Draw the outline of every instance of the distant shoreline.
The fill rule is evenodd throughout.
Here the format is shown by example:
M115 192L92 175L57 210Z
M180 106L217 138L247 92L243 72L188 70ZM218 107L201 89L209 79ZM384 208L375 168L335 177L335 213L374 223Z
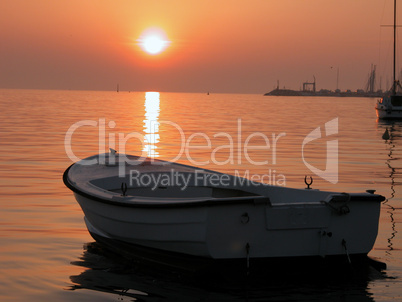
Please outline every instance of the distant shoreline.
M355 92L349 91L342 91L344 92L339 91L321 90L317 92L311 91L299 91L287 89L280 89L276 88L270 92L264 94L264 96L319 96L342 97L382 97L388 94L380 91L372 93L368 92L361 91L359 90Z

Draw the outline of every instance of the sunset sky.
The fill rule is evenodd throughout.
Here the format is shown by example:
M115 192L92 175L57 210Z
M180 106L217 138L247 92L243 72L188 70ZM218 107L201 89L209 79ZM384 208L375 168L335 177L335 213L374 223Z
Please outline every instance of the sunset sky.
M337 82L337 71L339 68L339 86L340 90L365 88L372 63L377 65L377 77L383 89L392 82L392 28L380 26L393 24L393 0L212 0L197 1L191 0L148 1L126 0L0 0L0 88L115 90L118 83L121 90L142 91L262 93L272 90L279 79L281 88L300 89L304 81L311 81L316 77L318 89L324 88L335 90ZM164 30L166 41L165 50L158 54L147 54L140 45L145 31L150 28ZM402 0L398 11L402 13Z

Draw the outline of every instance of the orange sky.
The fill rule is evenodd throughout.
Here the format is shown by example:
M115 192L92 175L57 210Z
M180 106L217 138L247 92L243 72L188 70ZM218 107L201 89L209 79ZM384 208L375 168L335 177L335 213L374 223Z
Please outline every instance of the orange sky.
M121 90L196 92L264 93L273 89L279 79L281 87L299 89L304 81L312 81L316 77L318 89L327 88L336 89L336 71L339 67L339 88L343 90L364 88L371 65L376 63L378 83L380 76L383 90L391 82L392 54L392 29L379 26L392 23L393 0L239 0L187 1L87 0L1 0L0 5L0 88L78 89L99 90L113 90L118 82ZM164 30L171 43L164 53L152 56L145 54L136 43L143 31L150 27L158 27Z

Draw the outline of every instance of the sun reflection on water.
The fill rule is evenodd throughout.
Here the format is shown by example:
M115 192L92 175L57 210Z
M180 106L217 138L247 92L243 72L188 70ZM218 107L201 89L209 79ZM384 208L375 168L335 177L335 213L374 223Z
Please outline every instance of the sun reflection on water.
M158 121L160 109L160 92L145 92L145 108L144 131L145 135L144 136L144 147L143 151L147 152L147 156L154 158L159 157L159 153L157 150L157 144L160 138L159 131L159 123Z

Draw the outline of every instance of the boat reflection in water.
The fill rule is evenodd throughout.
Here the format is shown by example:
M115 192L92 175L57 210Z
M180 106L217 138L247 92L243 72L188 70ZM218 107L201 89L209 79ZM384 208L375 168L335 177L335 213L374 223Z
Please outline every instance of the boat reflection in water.
M386 212L389 216L389 221L391 228L390 234L387 240L388 244L386 254L390 256L394 248L394 240L398 232L396 228L396 222L394 216L396 212L395 204L398 200L397 192L395 188L400 184L398 180L401 174L402 168L400 161L400 150L398 145L402 137L402 122L393 120L389 121L379 120L379 126L384 132L382 137L386 143L387 155L386 164L389 170L389 174L388 177L390 181L390 193L386 200L382 204L387 208Z
M144 131L144 147L143 151L147 152L147 157L156 158L160 156L157 150L157 144L160 138L159 131L159 127L160 123L158 121L160 109L160 96L159 92L145 92L145 108Z
M97 242L93 242L84 245L84 252L79 261L72 262L71 264L85 268L79 275L70 276L71 284L68 290L75 290L86 289L115 294L121 301L125 297L140 301L263 301L280 298L286 301L361 301L374 301L368 287L371 281L383 278L383 275L370 266L363 270L347 269L335 272L327 267L308 269L301 269L287 266L273 267L254 275L254 271L247 275L234 275L230 270L218 270L206 275L197 275L193 273L146 265L144 263L124 258L107 250Z

